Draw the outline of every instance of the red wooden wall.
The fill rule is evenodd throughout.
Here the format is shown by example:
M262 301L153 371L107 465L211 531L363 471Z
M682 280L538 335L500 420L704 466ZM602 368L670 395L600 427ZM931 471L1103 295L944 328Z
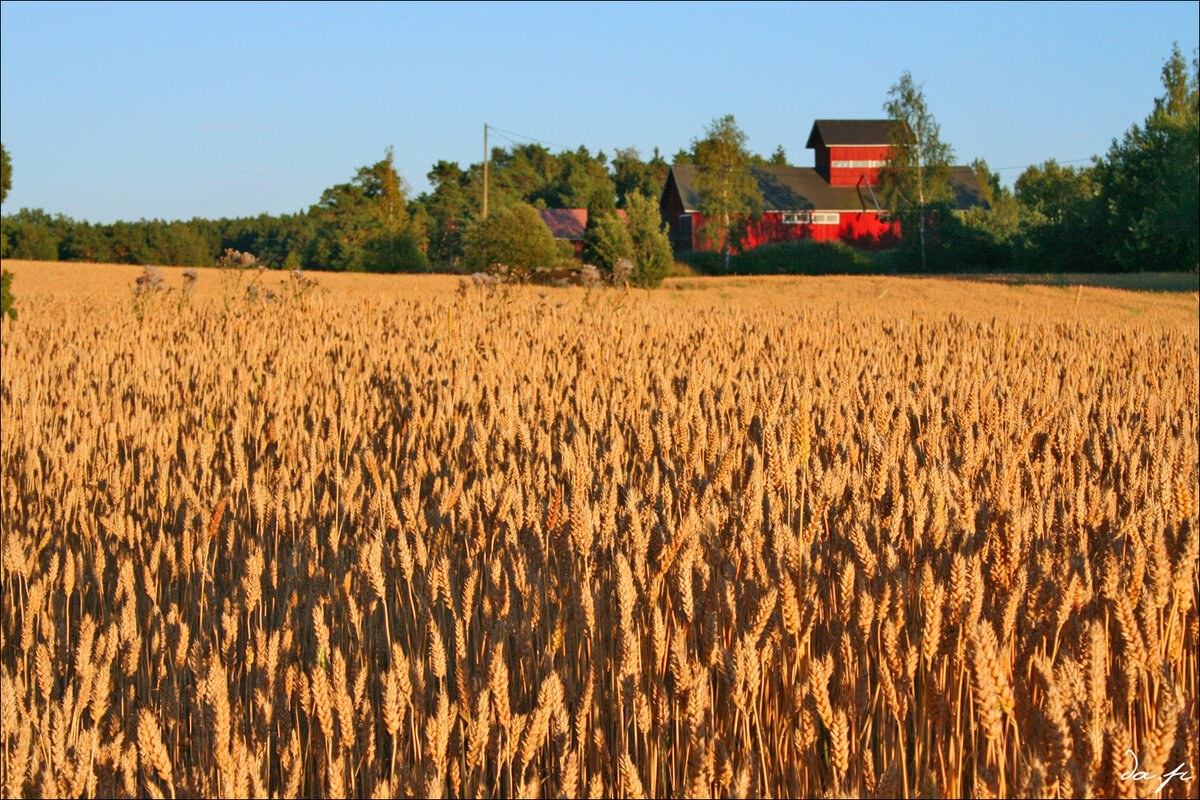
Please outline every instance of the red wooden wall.
M865 176L868 182L873 186L878 186L878 167L840 167L832 166L837 161L886 161L889 149L886 145L872 147L834 147L828 148L827 162L829 166L828 179L832 186L852 186L857 185L861 177ZM818 154L818 165L822 159Z
M841 211L838 225L828 224L784 224L780 213L766 213L750 225L741 249L750 249L766 243L806 240L827 241L837 240L858 247L874 249L893 246L899 242L899 224L880 222L877 213ZM694 250L715 250L723 245L719 242L709 242L701 229L705 220L703 215L695 212L692 216L694 228Z

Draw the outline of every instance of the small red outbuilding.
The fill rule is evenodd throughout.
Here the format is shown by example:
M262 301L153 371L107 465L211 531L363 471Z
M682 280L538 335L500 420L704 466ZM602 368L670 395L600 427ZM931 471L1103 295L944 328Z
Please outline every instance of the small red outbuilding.
M584 236L588 220L588 211L585 207L574 209L539 209L539 215L550 230L552 235L556 240L569 242L572 246L576 258L581 258ZM616 212L623 221L626 217L626 213L622 208Z

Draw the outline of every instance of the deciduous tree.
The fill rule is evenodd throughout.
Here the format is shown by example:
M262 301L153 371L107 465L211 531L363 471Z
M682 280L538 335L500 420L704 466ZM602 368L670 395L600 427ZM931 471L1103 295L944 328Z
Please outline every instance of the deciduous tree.
M669 167L656 148L653 157L648 161L642 161L636 148L631 147L616 150L612 163L618 208L627 208L630 195L635 192L639 192L646 197L657 199L661 194Z
M11 160L8 151L0 143L0 203L6 198L7 194L11 187Z
M953 198L948 179L953 149L940 139L940 127L929 110L921 86L915 83L910 72L905 71L898 82L891 87L884 108L893 124L889 126L889 156L886 164L880 171L881 190L890 215L901 220L902 228L905 220L915 220L918 228L922 269L927 269L926 242L926 220L931 205L947 203Z
M1051 223L1061 223L1066 217L1092 198L1093 194L1091 170L1059 165L1056 160L1051 159L1043 164L1029 167L1017 179L1014 186L1016 199L1029 211L1038 213Z
M697 168L696 184L700 199L700 207L705 219L706 237L719 243L725 254L725 272L729 269L731 253L745 218L761 212L762 198L755 179L750 169L751 155L746 146L747 136L737 125L733 115L727 115L715 120L705 131L705 138L693 141L693 154Z
M310 268L349 271L393 272L421 270L428 266L419 242L421 232L413 229L406 201L406 186L394 168L392 151L389 147L384 159L373 165L360 168L351 182L334 186L324 192L320 202L309 211L315 222L315 236L310 246L307 261Z
M11 291L12 274L6 271L0 271L0 318L6 315L15 320L16 313L12 306L14 301ZM11 186L11 161L7 151L0 143L0 202L4 201ZM7 252L7 234L0 228L0 253Z

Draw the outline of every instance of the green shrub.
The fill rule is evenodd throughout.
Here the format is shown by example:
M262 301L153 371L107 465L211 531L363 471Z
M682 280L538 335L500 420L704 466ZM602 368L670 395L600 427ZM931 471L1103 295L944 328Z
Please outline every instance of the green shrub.
M881 274L895 274L911 270L911 264L906 253L902 253L899 249L889 249L873 253L872 258L877 272Z
M876 271L874 261L867 252L853 248L839 241L804 241L768 244L746 251L738 256L733 269L739 274L868 274Z
M702 274L691 266L679 260L674 260L669 267L664 278L691 278L698 277Z
M556 248L556 252L555 263L568 261L578 263L576 256L575 249L572 242L564 239L565 240L555 240Z
M729 274L751 275L768 274L796 274L811 275L834 274L872 274L880 271L876 256L866 251L856 249L839 241L804 241L766 244L734 255L731 260ZM724 254L708 251L676 252L675 259L700 273L714 275L724 274Z
M426 254L421 250L417 235L409 229L392 236L381 236L371 241L368 246L365 262L366 271L382 273L417 272L428 272L429 266Z
M610 257L610 253L601 251L600 228L602 221L616 215L616 207L613 195L602 188L593 191L587 205L587 217L581 251L581 256L584 263L602 266L612 266L601 263ZM623 257L628 257L627 253L613 259L612 264ZM610 239L614 232L611 227L607 234ZM611 246L611 242L606 242L603 246Z
M673 266L674 260L669 240L656 203L635 190L627 197L627 224L632 247L631 259L634 266L629 279L632 284L642 287L658 286Z
M532 270L549 265L555 258L557 247L550 231L534 208L526 204L515 204L501 210L484 220L477 220L465 235L463 264L470 272L494 272L501 265L507 266L509 276L524 280Z
M610 271L623 259L630 259L633 253L633 242L624 222L614 213L606 213L596 221L590 249L591 259L587 262Z
M674 253L675 261L690 268L694 274L705 275L719 275L724 273L724 254L712 251L695 250L685 251L681 250ZM737 255L732 258L736 261Z

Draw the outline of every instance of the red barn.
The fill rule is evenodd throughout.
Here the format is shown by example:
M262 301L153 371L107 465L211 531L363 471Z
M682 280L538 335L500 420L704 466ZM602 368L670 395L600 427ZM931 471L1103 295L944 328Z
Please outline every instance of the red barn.
M804 240L838 240L856 246L876 248L894 244L899 236L898 224L883 221L877 171L887 162L889 120L818 120L814 124L806 146L815 151L816 168L765 166L750 167L763 199L763 215L751 222L742 246L747 249L770 242ZM677 163L669 171L659 206L676 250L712 250L712 244L703 235L704 215L699 211L700 199L696 187L697 166ZM951 167L950 180L959 209L986 204L984 193L970 167Z
M878 186L878 170L886 164L889 147L888 133L891 123L886 120L818 120L814 124L805 147L815 150L816 169L831 187L858 186L860 181L872 186Z

